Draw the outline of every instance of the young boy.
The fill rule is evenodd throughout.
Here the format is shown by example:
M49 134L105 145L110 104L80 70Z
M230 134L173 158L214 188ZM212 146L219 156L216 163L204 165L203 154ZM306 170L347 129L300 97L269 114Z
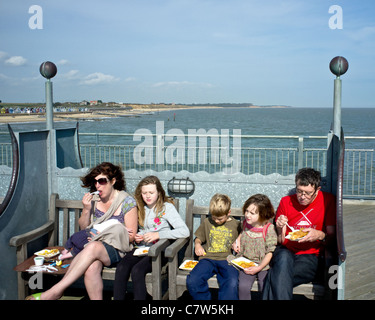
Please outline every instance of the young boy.
M187 277L186 283L190 294L194 300L211 300L211 295L208 285L207 280L216 274L219 285L219 289L218 300L238 300L238 270L231 265L229 265L226 259L231 252L232 245L240 233L241 229L239 221L230 217L231 200L228 196L221 194L215 194L210 201L209 210L210 216L204 220L195 233L195 253L199 258L199 262Z

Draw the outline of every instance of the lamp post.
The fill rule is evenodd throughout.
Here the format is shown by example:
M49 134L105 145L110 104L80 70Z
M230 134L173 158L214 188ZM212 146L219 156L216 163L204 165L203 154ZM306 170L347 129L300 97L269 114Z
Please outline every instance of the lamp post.
M334 81L334 93L333 124L333 134L337 136L340 141L341 137L341 101L342 85L340 77L341 75L345 74L349 66L348 62L345 58L341 56L337 56L331 60L329 67L331 72L336 75L336 79Z
M333 186L336 183L335 195L336 193L336 206L337 210L336 215L336 230L340 230L337 234L337 247L339 255L337 273L337 300L344 300L345 290L345 260L346 254L343 236L339 237L339 234L343 235L343 206L342 195L343 173L343 165L344 159L342 158L344 154L344 145L342 140L345 138L341 136L341 94L342 86L340 76L346 73L349 66L348 62L344 57L338 56L331 60L329 68L330 67L331 72L337 77L334 81L334 97L333 120L333 152L331 172L331 182Z
M43 77L47 79L47 80L45 84L46 104L46 129L50 130L53 129L53 104L52 83L50 79L54 77L55 76L57 72L57 68L55 64L49 61L45 61L47 62L43 62L40 66L40 72Z
M54 183L54 173L56 165L56 133L53 129L53 104L52 83L50 79L54 77L57 72L57 68L55 64L49 61L41 63L39 70L42 76L47 79L45 84L46 106L46 129L49 131L47 145L47 169L48 191L48 202L51 195L56 187L56 183Z

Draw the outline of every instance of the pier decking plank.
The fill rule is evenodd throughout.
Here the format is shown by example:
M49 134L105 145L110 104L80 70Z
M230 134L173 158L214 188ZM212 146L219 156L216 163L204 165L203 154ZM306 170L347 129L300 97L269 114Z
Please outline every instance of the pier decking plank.
M375 201L364 202L355 201L344 202L344 231L345 243L347 254L345 284L345 300L375 300L375 273L373 272L375 264L375 254L373 250L375 246L375 237L374 233L375 227Z

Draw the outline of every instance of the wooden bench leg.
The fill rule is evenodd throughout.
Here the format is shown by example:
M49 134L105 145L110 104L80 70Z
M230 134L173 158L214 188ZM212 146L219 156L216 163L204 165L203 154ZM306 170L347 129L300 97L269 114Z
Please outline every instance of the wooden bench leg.
M18 295L18 299L20 300L24 300L28 294L28 283L29 282L24 279L24 274L21 272L17 272L17 277ZM17 247L16 250L17 265L21 263L27 259L27 246L28 245L24 244Z
M24 300L28 294L28 281L24 280L22 272L17 272L18 293L18 299L20 300Z

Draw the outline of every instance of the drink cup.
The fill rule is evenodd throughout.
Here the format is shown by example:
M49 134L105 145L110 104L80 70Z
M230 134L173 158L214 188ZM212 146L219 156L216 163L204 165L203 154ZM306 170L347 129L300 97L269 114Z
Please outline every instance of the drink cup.
M34 262L36 266L42 266L44 263L44 257L38 257L40 256L34 258Z

